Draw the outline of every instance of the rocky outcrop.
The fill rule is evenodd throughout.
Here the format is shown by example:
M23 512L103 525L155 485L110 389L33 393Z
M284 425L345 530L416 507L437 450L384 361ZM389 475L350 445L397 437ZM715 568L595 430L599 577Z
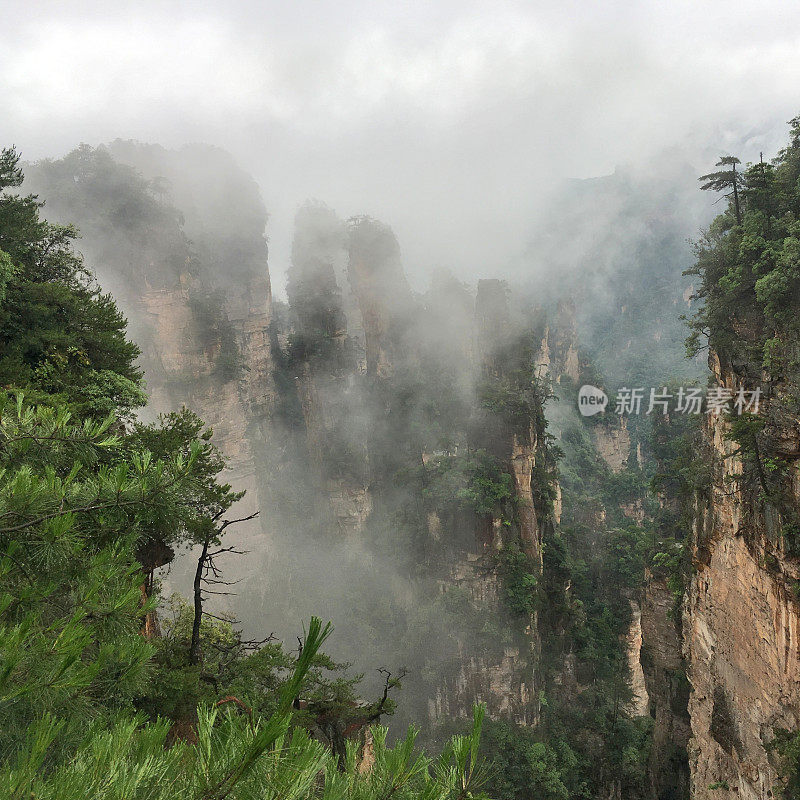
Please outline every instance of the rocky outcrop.
M276 396L269 336L272 307L265 234L267 215L254 180L237 166L232 156L217 148L197 144L176 150L120 140L94 149L85 144L62 159L42 161L31 170L31 188L47 200L48 219L77 225L81 232L81 249L88 267L95 272L103 289L112 293L129 321L129 333L143 351L140 359L150 403L141 415L146 419L187 405L214 429L214 442L229 459L228 479L236 490L248 490L241 508L249 513L259 508L257 471L271 433L270 420Z
M365 424L357 437L356 431L348 431L351 437L350 448L358 448L358 452L351 455L356 464L338 466L332 462L331 449L336 443L336 424L341 421L338 416L350 393L358 393L360 387L348 386L349 376L333 376L318 373L307 363L298 365L295 386L303 414L306 448L312 472L312 483L327 506L326 515L329 529L338 531L343 538L362 534L373 508L373 498L367 482L368 470L368 430ZM307 503L314 504L314 498L309 497Z
M627 428L627 421L624 416L620 416L608 423L600 423L592 427L592 435L598 455L604 460L613 473L619 473L627 466L630 455L631 443L630 433Z
M362 379L369 370L384 377L391 371L385 336L388 329L388 298L380 294L382 283L377 277L402 267L391 258L397 255L385 240L384 229L373 230L372 220L360 226L372 232L372 241L365 243L366 234L356 235L327 206L310 202L300 209L296 217L288 291L292 314L291 329L301 348L293 368L293 378L303 417L306 450L314 488L327 507L327 529L338 531L344 537L362 534L373 508L373 498L368 484L370 431L368 414L359 415L367 389ZM360 245L353 256L348 252L353 237ZM361 282L352 284L356 272Z
M558 382L564 376L576 384L580 381L580 363L578 351L578 340L575 303L571 300L563 300L558 304L554 327L550 331L552 358L558 377Z
M448 643L436 655L436 679L425 684L427 711L433 723L471 715L473 702L485 701L489 715L528 725L537 723L539 712L535 682L539 643L536 614L516 614L512 620L504 597L496 559L511 532L510 521L461 509L439 514L417 494L423 486L397 488L397 471L432 470L441 459L456 458L463 444L473 451L487 449L513 481L515 504L513 531L540 574L542 562L541 527L532 484L540 446L534 425L510 427L495 414L477 433L482 442L473 442L466 423L444 447L432 437L430 453L402 415L427 411L430 396L416 388L423 360L451 367L457 389L473 407L480 380L502 381L507 368L502 352L520 332L510 318L506 286L498 281L481 281L476 298L446 277L421 299L412 298L402 269L396 239L387 227L366 217L353 220L347 226L346 273L341 269L342 249L341 226L329 210L314 205L298 214L289 290L292 329L285 342L303 344L290 372L302 417L302 429L315 495L327 506L327 517L320 529L324 537L336 530L355 547L374 548L373 536L393 527L395 517L421 507L420 523L430 536L425 544L432 563L415 565L431 592L455 590L463 613L485 619L487 628L503 632L488 643L478 641L472 628L467 636L451 630ZM358 344L363 344L364 361L357 359ZM424 662L428 654L407 654ZM404 452L399 461L393 451Z
M532 480L533 469L536 462L536 436L532 427L523 437L513 435L511 446L511 468L518 500L518 510L520 537L524 551L538 563L539 572L542 568L542 553L541 532L534 502Z
M455 676L443 675L433 698L429 699L429 719L436 724L448 720L469 718L473 702L485 702L489 718L509 720L524 726L532 726L538 722L538 709L534 699L532 682L526 682L523 677L528 664L518 647L507 647L499 660L477 655L465 646L459 656L459 667Z
M345 535L362 532L373 509L373 499L367 486L345 486L338 482L331 482L327 490L333 513L339 528Z
M533 427L509 426L495 413L484 443L474 444L477 384L484 374L501 378L505 365L500 348L522 329L509 316L506 287L498 281L482 282L476 307L474 291L443 275L425 296L413 296L403 271L398 242L389 226L364 216L344 222L322 204L308 204L298 215L287 293L290 306L272 302L267 267L266 214L255 186L222 152L200 146L174 151L122 142L95 154L101 165L129 187L137 202L118 207L104 207L101 170L65 171L67 190L80 192L88 263L102 265L102 281L119 299L140 345L150 402L146 416L190 407L214 430L213 441L229 460L225 479L245 494L236 515L260 511L260 519L230 530L230 542L251 551L252 557L232 564L226 577L243 578L238 605L244 625L256 628L267 605L274 619L295 614L309 594L305 585L322 576L315 600L342 608L358 590L357 577L343 590L341 576L327 584L327 571L373 569L396 580L382 600L413 611L419 600L414 591L435 595L439 583L467 594L467 615L491 617L492 647L476 641L475 626L465 630L430 696L434 717L470 716L472 702L486 700L490 714L530 725L539 718L534 681L539 648L535 615L508 612L495 559L511 528L541 573L541 518L532 485L541 443ZM424 492L425 450L458 457L465 448L490 451L505 479L511 476L516 509L502 518L460 507L457 514L435 514ZM574 345L558 339L557 358L575 361ZM170 578L177 584L192 558L178 557Z
M242 517L259 509L257 472L261 454L270 437L270 419L276 395L269 343L271 294L265 263L263 277L251 281L222 299L219 312L228 332L233 338L237 362L226 376L219 371L220 339L193 307L191 281L185 280L177 288L148 291L140 297L140 318L145 320L151 333L143 348L143 360L150 401L148 413L162 413L185 405L195 411L214 431L214 442L228 458L228 479L236 489L248 492L241 502Z
M580 381L581 365L578 349L578 337L576 323L576 312L574 303L570 301L563 301L558 304L553 324L545 326L536 356L536 364L537 374L541 377L548 377L559 385L565 378L576 384Z
M533 726L539 721L539 708L534 689L535 683L538 639L535 634L535 619L531 619L520 642L507 645L498 652L477 652L471 641L459 642L457 662L454 670L442 674L433 696L428 701L429 718L433 724L456 718L470 718L474 702L485 702L489 718L509 720L524 726ZM489 556L474 554L468 555L453 567L446 581L441 581L442 590L454 586L467 592L473 604L488 615L497 611L502 601L500 580Z
M641 661L641 652L643 640L642 621L642 612L639 604L631 600L631 621L626 638L626 649L630 678L630 684L632 695L629 711L632 716L636 717L648 715L649 707L649 696Z
M513 339L514 332L508 300L508 289L505 282L497 280L480 280L478 286L475 307L475 352L479 360L475 366L476 373L481 374L489 380L502 377L508 368L506 348ZM523 430L506 431L507 441L493 442L495 451L507 461L514 480L515 494L518 501L518 514L520 541L525 552L538 563L540 571L542 563L541 528L534 502L532 480L539 444L533 421Z
M687 745L690 734L688 707L688 685L682 647L679 612L674 596L663 577L647 574L641 605L641 622L642 644L640 660L649 702L648 710L654 720L652 744L648 768L652 798L688 798L689 772Z
M393 356L408 322L412 304L411 292L400 259L400 250L396 237L387 225L368 217L359 217L350 221L348 244L348 275L350 286L360 309L365 342L367 374L387 377L392 374Z
M692 731L691 750L693 798L713 798L708 785L724 781L743 798L755 800L769 797L778 777L765 747L776 728L795 730L800 724L800 661L798 654L800 623L796 598L790 595L785 585L766 570L742 538L731 532L715 543L709 559L692 579L687 599L686 646L692 692L689 707Z
M489 716L506 719L525 725L535 725L539 719L539 708L535 686L540 645L537 614L532 612L525 620L516 620L509 627L515 631L514 644L504 648L502 652L474 653L470 642L461 643L463 654L457 672L443 681L430 705L431 718L440 719L451 715L468 716L471 704L477 700L486 702ZM531 421L525 430L500 429L489 444L513 478L516 507L516 523L519 543L540 576L542 568L542 529L534 496L534 470L540 454L535 424ZM509 543L507 521L495 517L491 522L476 520L476 546L480 553L468 552L454 567L447 583L467 590L473 603L485 617L507 622L508 610L503 604L501 580L494 559ZM503 351L514 339L514 327L508 303L508 289L503 281L482 279L479 283L475 303L473 345L472 350L477 360L472 369L487 381L502 380L509 367Z

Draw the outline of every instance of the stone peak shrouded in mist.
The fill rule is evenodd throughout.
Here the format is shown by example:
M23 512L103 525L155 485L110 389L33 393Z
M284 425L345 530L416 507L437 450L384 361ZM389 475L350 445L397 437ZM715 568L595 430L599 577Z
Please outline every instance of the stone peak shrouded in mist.
M386 375L392 368L392 350L397 347L409 323L413 307L412 295L402 266L399 243L389 226L370 217L353 217L348 223L348 278L362 315L365 338L367 370L368 374Z

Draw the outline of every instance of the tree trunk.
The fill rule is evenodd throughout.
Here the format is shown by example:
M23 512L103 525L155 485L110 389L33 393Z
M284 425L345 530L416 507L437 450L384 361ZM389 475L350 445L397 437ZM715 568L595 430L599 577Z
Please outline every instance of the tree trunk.
M202 662L202 653L200 639L200 633L202 617L202 598L201 589L203 573L208 554L210 538L206 537L204 541L202 551L198 561L194 579L193 589L194 601L194 612L190 650L190 664L199 666Z
M161 634L157 611L155 609L145 612L140 633L149 640L160 638ZM153 573L151 572L145 576L145 582L140 585L142 607L149 602L153 587Z

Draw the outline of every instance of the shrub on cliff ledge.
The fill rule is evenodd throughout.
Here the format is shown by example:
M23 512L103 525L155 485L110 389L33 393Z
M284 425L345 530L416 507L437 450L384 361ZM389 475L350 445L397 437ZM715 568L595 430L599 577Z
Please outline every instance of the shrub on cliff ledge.
M450 456L446 455L436 459L428 470L429 482L423 494L439 508L458 505L468 508L479 516L495 516L510 521L515 495L513 476L503 469L499 461L483 449L468 453Z

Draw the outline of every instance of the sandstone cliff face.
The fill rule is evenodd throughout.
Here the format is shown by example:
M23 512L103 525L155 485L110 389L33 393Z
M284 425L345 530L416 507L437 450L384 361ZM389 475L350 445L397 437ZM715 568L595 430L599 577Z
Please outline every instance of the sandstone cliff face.
M627 428L627 419L623 416L618 416L611 423L595 425L592 430L592 435L598 454L614 473L620 473L626 466L630 457L631 443L630 433Z
M82 234L81 247L88 267L95 271L102 287L113 294L129 321L130 335L142 349L141 361L150 401L143 418L189 406L214 429L214 442L230 460L227 478L235 488L248 490L240 510L255 511L259 505L256 476L258 462L270 435L275 392L269 334L271 319L271 294L264 234L267 216L257 185L224 151L200 144L176 150L122 140L94 149L84 146L59 161L44 161L33 170L31 187L47 199L48 217L77 225Z
M529 681L524 680L528 662L518 647L507 647L500 660L486 658L475 654L466 646L459 655L460 666L455 676L445 675L435 691L435 696L429 700L429 719L434 723L457 719L468 719L474 702L485 702L488 718L508 720L523 726L535 726L539 720L538 707L534 700L532 671Z
M537 680L541 645L537 615L533 613L511 626L519 628L512 637L512 642L499 650L482 650L470 639L459 642L457 662L454 670L441 672L432 696L428 702L429 720L435 724L458 718L469 719L475 702L485 702L490 719L503 719L527 726L535 726L540 720ZM440 582L442 590L453 587L466 591L474 607L488 620L505 620L507 615L501 593L501 581L492 558L495 549L490 548L488 552L468 552L453 564L447 576ZM500 524L492 525L496 543L501 535Z
M684 606L684 651L689 664L691 732L692 797L702 800L720 797L719 790L708 789L712 785L728 785L731 796L755 800L778 796L777 774L766 747L776 728L795 730L800 724L800 606L790 587L800 574L796 559L790 558L783 549L778 511L741 487L742 461L734 452L737 445L726 437L728 423L716 412L706 421L705 438L715 463L712 487L698 509L693 550L693 571ZM719 382L735 389L737 377L712 359L712 368ZM792 491L797 498L796 461L793 467Z
M392 372L394 359L392 350L396 348L411 308L411 293L400 260L399 244L389 227L373 219L364 217L352 220L350 224L348 246L348 279L360 311L365 343L367 374L388 377Z
M526 553L538 563L539 573L542 568L542 550L541 531L534 502L532 480L533 470L536 462L537 438L532 426L524 436L513 435L511 445L511 468L515 484L515 489L519 504L518 510L521 542Z
M313 485L327 507L322 513L328 522L328 528L338 532L342 538L361 535L373 509L373 498L368 483L369 462L367 449L368 429L366 425L359 431L348 432L358 447L359 470L335 470L326 455L329 451L329 444L336 434L336 424L348 397L352 394L355 406L360 387L348 385L351 376L334 376L317 373L306 363L296 369L295 385L303 416L306 447Z
M495 558L506 544L507 529L502 519L469 521L475 533L466 539L473 543L455 559L441 585L466 590L476 610L488 620L501 621L515 631L511 642L500 650L480 651L471 640L460 642L458 664L454 672L443 674L429 703L429 716L432 722L469 717L473 702L485 702L490 718L509 720L525 726L537 725L540 715L537 686L538 664L541 644L536 613L510 623L502 595L503 589ZM491 442L492 451L499 457L512 477L517 507L517 524L520 544L541 574L542 566L542 528L535 502L533 480L540 446L534 426L530 425L526 431L507 431ZM479 281L475 302L469 353L473 359L472 368L475 375L491 379L501 377L507 365L499 354L510 339L513 329L506 287L500 280ZM433 522L438 537L454 534L441 529L441 521L436 518Z
M226 296L222 310L225 322L233 333L241 369L235 376L225 377L218 374L219 343L193 311L188 281L175 288L147 291L139 299L140 315L151 331L143 351L145 378L150 396L149 413L161 413L188 405L214 430L214 442L229 460L227 478L237 490L247 490L247 495L241 502L242 517L259 509L257 471L260 457L270 438L270 419L275 399L275 388L269 342L271 292L265 263L263 277L252 280Z
M513 641L503 652L489 654L471 652L470 643L465 643L459 669L454 675L444 675L429 706L432 720L468 715L470 703L477 699L486 703L491 717L508 719L530 727L540 722L539 691L542 687L540 622L537 611L528 615ZM537 499L545 487L535 484L544 480L545 438L532 424L527 430L507 429L490 443L492 452L503 461L513 480L519 542L541 579L543 568L543 534L561 520L561 492L557 482L552 486L552 509ZM514 370L515 323L506 286L501 281L479 281L475 303L472 349L475 372L486 379L504 381L508 370ZM494 558L504 550L509 531L503 519L494 519L477 532L477 547L455 562L447 583L467 590L475 605L487 619L502 618L508 614L502 595L504 588ZM558 324L545 331L541 343L531 341L536 372L557 382L563 378L578 381L579 371L574 322L560 315ZM631 631L630 653L639 711L646 710L646 690L638 659L641 636L636 613ZM566 653L564 667L557 679L565 689L564 696L578 690L574 675L574 653ZM448 535L440 531L440 520L434 520L437 535Z
M708 563L698 566L698 574L693 577L687 600L686 644L692 693L689 705L692 726L691 755L693 798L715 797L707 786L722 781L738 790L738 796L754 800L770 797L777 777L765 749L774 728L796 729L800 723L800 667L798 657L800 622L796 600L760 563L741 538L731 531L714 544Z
M640 660L649 700L648 710L654 720L653 735L649 767L650 784L653 798L682 797L688 796L689 771L686 749L690 734L688 707L688 684L686 678L679 619L676 615L675 598L663 578L648 573L641 603L641 622L642 644Z
M578 350L578 337L576 325L576 313L574 303L569 301L559 303L553 324L545 327L536 358L537 372L540 377L549 377L558 385L564 377L577 384L580 380L581 368Z
M512 335L513 328L506 284L498 280L481 280L478 284L475 308L474 350L478 360L475 366L476 373L489 377L503 376L508 366L503 355L504 348ZM524 551L538 563L540 572L542 564L541 527L535 506L532 481L539 445L535 428L532 422L526 430L508 432L508 441L496 443L497 450L507 461L514 479L515 493L518 500L520 538Z
M435 723L457 718L470 718L474 702L485 702L489 718L509 720L521 725L531 726L538 722L539 710L535 694L535 685L537 652L536 621L532 617L520 644L508 644L502 652L489 654L476 652L472 642L460 642L457 669L449 674L443 674L433 696L428 701L429 719ZM442 588L455 586L468 592L473 603L485 612L496 611L502 602L500 595L500 580L486 556L472 553L454 565L446 581L442 581Z
M330 208L319 204L307 204L297 213L288 291L292 314L293 333L308 343L310 354L293 368L293 378L303 417L307 455L314 485L325 503L328 527L345 537L362 535L374 506L369 483L370 414L364 406L369 391L364 376L386 378L391 374L389 297L384 292L387 286L404 281L397 245L391 232L371 220L362 220L349 229ZM342 464L342 451L357 463Z
M641 654L643 641L642 618L642 611L638 603L630 600L631 608L631 622L627 636L627 648L626 648L632 695L632 701L630 705L630 712L632 716L646 716L649 711L649 695L642 665Z

